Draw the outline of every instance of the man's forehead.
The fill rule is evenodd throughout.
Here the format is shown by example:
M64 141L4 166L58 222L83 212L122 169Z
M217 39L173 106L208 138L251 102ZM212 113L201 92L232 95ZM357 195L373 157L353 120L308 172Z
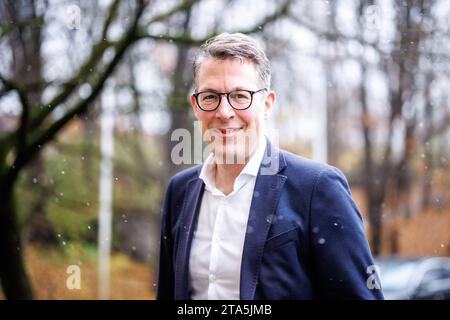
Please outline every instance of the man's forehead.
M229 57L222 59L217 58L213 57L209 57L204 59L200 65L200 70L201 70L203 66L208 65L206 66L228 65L234 65L235 67L242 66L242 68L246 68L250 67L254 69L256 69L253 61L244 58L238 57Z
M222 60L213 58L207 58L200 66L198 77L198 84L200 90L214 89L218 84L217 82L233 82L227 84L230 85L235 89L248 89L249 86L257 85L257 73L253 62L242 61L236 58L231 60L231 58Z
M239 85L238 86L234 86L230 87L227 88L228 91L245 90L253 89L253 86L247 85L243 86ZM218 93L222 91L216 87L212 86L201 86L199 89L199 91L207 91L216 92Z

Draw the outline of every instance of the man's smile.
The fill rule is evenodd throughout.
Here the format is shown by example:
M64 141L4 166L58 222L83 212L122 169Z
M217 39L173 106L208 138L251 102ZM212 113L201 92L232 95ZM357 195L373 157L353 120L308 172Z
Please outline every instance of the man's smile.
M222 137L227 138L235 136L235 135L243 129L243 125L242 127L226 127L214 129L221 133Z

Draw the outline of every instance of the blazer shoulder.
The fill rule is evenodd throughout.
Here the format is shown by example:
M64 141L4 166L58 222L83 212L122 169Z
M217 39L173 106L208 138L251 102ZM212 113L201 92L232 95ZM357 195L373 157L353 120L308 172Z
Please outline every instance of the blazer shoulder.
M288 177L288 185L292 185L296 189L301 191L306 194L311 194L316 188L320 181L339 181L345 185L347 185L347 181L345 176L340 169L337 168L328 164L322 163L312 160L303 157L284 150L282 150L282 155L284 158L286 165L284 169L279 173Z
M183 170L177 173L170 179L166 188L162 210L162 214L168 214L168 212L175 210L177 213L181 207L184 200L185 195L187 187L190 181L197 179L201 169L201 164L193 167Z
M291 175L294 172L298 174L303 178L308 177L316 177L320 176L323 172L336 172L340 174L342 173L339 169L328 164L322 163L297 155L283 149L282 152L286 162L286 168Z

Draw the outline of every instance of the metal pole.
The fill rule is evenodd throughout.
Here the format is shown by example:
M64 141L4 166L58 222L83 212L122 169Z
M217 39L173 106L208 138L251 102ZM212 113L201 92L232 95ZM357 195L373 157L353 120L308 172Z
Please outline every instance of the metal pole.
M102 96L102 110L100 118L101 128L101 157L100 172L99 195L99 224L98 243L99 247L98 262L98 299L102 300L109 299L110 265L111 242L112 226L112 206L113 184L113 170L112 159L114 152L114 115L113 111L114 107L114 93L106 89Z

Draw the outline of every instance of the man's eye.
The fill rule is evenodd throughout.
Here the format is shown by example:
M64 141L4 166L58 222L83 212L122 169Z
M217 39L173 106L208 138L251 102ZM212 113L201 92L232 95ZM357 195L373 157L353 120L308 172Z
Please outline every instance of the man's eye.
M232 93L231 98L235 100L239 100L241 101L250 99L249 95L245 93L241 93L237 92L233 94Z
M213 100L217 99L217 96L215 95L207 95L205 96L204 96L202 100L204 101L207 100Z

